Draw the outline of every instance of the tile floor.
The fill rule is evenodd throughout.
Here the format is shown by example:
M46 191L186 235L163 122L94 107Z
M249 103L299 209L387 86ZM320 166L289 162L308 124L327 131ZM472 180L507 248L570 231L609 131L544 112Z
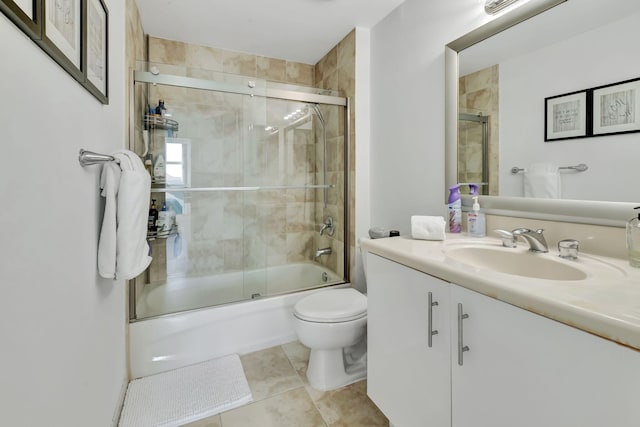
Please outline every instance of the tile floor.
M241 356L243 366L253 397L253 402L244 406L189 424L184 427L268 427L272 426L313 427L320 426L361 427L389 426L388 420L366 395L366 380L361 381L332 391L324 392L312 389L305 378L310 350L298 342L290 343Z

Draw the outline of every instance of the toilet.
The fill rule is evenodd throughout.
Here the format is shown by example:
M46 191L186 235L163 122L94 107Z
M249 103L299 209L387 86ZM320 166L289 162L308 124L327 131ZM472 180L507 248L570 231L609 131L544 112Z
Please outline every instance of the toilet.
M324 391L335 389L366 378L366 344L367 300L366 296L352 288L319 291L299 300L294 306L294 327L300 342L311 349L307 374L308 381L313 388Z

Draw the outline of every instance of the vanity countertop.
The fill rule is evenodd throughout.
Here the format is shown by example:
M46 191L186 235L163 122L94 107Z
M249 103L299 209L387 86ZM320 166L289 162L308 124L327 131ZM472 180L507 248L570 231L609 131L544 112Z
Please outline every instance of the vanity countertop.
M404 236L371 240L366 239L361 242L362 250L378 255L417 270L510 304L635 349L640 351L640 269L631 268L625 260L581 253L578 261L560 260L580 267L580 263L599 263L617 274L589 274L582 280L550 280L524 277L471 267L447 256L446 252L456 246L469 245L487 245L501 247L501 241L492 237L474 238L457 234L447 234L445 241L435 241L415 240ZM557 256L557 251L551 251L543 256ZM526 246L520 245L516 250L526 251Z

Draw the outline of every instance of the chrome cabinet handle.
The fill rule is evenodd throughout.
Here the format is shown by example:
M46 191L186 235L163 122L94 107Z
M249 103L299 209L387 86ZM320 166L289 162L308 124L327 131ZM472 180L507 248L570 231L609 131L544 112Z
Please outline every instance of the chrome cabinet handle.
M463 307L461 303L458 303L458 363L461 367L463 364L463 352L469 351L469 347L464 345L463 340L463 320L469 318L469 314L463 313Z
M432 348L432 339L433 335L437 335L439 331L433 329L433 307L438 305L438 301L433 301L433 297L432 292L428 292L428 347Z

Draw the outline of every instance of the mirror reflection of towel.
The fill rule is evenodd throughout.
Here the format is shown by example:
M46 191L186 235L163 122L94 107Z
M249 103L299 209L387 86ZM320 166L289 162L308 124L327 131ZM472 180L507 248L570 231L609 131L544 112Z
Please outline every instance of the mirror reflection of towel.
M531 165L524 173L524 196L526 197L560 199L561 197L561 185L559 169L557 165L550 163L536 163Z

